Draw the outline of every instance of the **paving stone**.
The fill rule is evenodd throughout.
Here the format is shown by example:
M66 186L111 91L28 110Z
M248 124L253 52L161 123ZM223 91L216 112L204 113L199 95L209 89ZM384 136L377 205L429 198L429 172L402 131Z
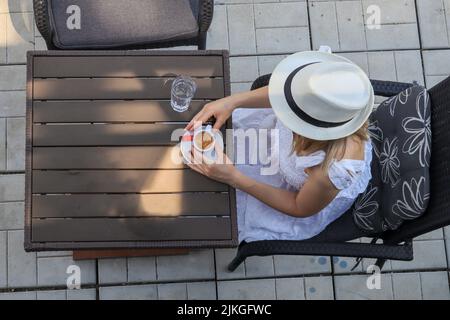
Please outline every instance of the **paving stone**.
M421 272L420 275L422 288L423 300L450 300L450 291L448 273L444 271L440 272Z
M37 291L37 300L66 300L67 298L66 290L53 290L49 291Z
M341 1L336 3L337 21L339 36L339 49L343 51L351 51L366 50L367 46L365 34L365 29L362 8L356 1Z
M443 230L444 230L444 238L446 239L450 239L450 226L446 226Z
M23 229L24 225L24 202L9 202L7 203L0 203L0 230L14 230Z
M228 300L232 299L241 300L272 300L276 298L275 287L275 279L260 279L256 280L244 280L222 281L218 281L218 300Z
M186 255L172 256L157 256L157 278L159 281L170 280L172 281L177 280L194 280L199 279L206 280L215 278L214 261L213 250L195 250Z
M445 239L446 254L447 262L447 268L450 269L450 239Z
M374 5L378 6L381 10L381 24L402 24L415 23L417 22L416 17L415 5L414 0L362 0L363 10L366 22L369 16L368 7Z
M1 91L3 88L0 87L0 117L24 117L25 115L26 96L25 91Z
M373 79L391 81L396 81L397 79L395 60L394 53L393 51L387 51L385 52L372 52L368 53L369 76Z
M10 292L0 293L0 300L36 300L36 292L30 291L22 291L20 292Z
M422 60L421 55L419 50L412 51L395 51L394 54L397 76L397 81L403 82L407 82L411 83L415 81L422 85L424 84L424 76L422 66Z
M310 50L310 40L308 27L293 27L289 28L280 28L258 29L256 31L257 52L262 54L269 53L292 53L300 51Z
M307 300L333 300L334 298L332 277L326 276L328 277L322 276L324 277L305 277L305 292Z
M382 25L381 29L366 30L367 46L369 50L379 50L402 49L420 49L420 44L417 26L416 24L400 24L396 25Z
M421 300L422 298L420 277L419 273L394 273L392 275L393 287L393 291L395 300Z
M242 263L235 271L231 272L227 269L229 263L232 261L236 254L236 249L232 248L226 249L216 249L215 251L216 269L217 279L221 280L226 279L236 279L245 278L245 263Z
M335 276L334 278L336 299L339 300L393 300L392 280L390 274L381 274L381 289L374 289L370 290L367 286L368 275Z
M4 65L0 67L0 91L19 90L25 90L26 78L26 66L22 65Z
M299 256L278 256L274 256L275 276L301 275L308 274L327 273L331 272L330 258L328 257Z
M416 0L418 10L419 24L421 31L421 38L422 46L427 49L430 48L437 48L448 47L450 44L447 21L448 14L450 16L450 11L447 11L447 18L446 15L446 10L450 9L450 3L446 0L446 8L443 0Z
M429 89L433 88L436 85L440 83L440 82L445 80L448 76L425 76L426 80L426 87Z
M40 251L42 252L37 252L37 257L72 257L73 253L72 251Z
M227 12L227 6L217 6L217 4L214 8L214 17L210 26L207 33L207 42L206 44L208 49L229 49L228 31Z
M186 283L170 283L166 284L158 284L158 299L161 300L186 300L187 298L187 290Z
M24 232L20 230L18 231L8 231L8 287L18 288L19 287L32 287L36 285L36 253L28 253L24 251Z
M7 21L7 61L9 64L18 63L26 63L26 52L34 49L34 21L32 13L11 13Z
M127 283L127 263L126 258L115 258L113 259L98 259L98 266L99 284L112 284Z
M96 300L96 289L80 289L78 290L67 290L67 300Z
M244 82L242 83L231 83L231 94L233 94L241 92L249 91L253 82Z
M260 75L271 74L279 63L285 58L289 55L271 55L269 56L258 56L258 64Z
M423 58L425 73L428 76L448 76L450 73L450 50L435 50L431 51L423 51Z
M255 31L254 26L254 22L253 5L241 4L243 5L233 5L227 7L230 52L232 55L245 54L252 54L256 53Z
M232 82L253 82L258 76L258 62L256 56L249 57L230 57L230 65L231 73L230 77Z
M280 278L275 280L276 288L276 300L306 300L305 295L304 278Z
M187 295L189 300L213 300L217 299L216 292L216 286L215 282L190 282L192 283L187 283Z
M444 242L443 240L430 240L426 241L413 241L414 257L414 261L392 261L391 264L393 270L410 270L425 269L446 268L447 266L446 256Z
M137 257L135 258L128 258L127 260L128 282L143 282L152 281L156 280L156 261L155 257Z
M35 37L34 40L34 44L35 50L47 50L47 45L43 37Z
M334 274L351 273L351 272L358 273L363 272L363 267L362 263L357 266L353 271L351 269L355 266L356 262L356 258L340 257L333 257L332 260L334 268Z
M81 272L81 286L92 284L96 284L96 273L95 260L91 260L73 261L72 257L42 257L38 259L37 265L38 275L38 286L67 286L67 278L71 275L66 273L68 266L75 265L79 267Z
M438 229L433 231L422 235L414 239L415 241L420 240L442 240L444 237L444 230L442 229Z
M11 118L7 120L7 157L6 161L7 165L6 167L8 171L25 171L25 118Z
M218 4L241 4L252 3L252 0L216 0L215 3ZM255 2L258 0L254 0Z
M327 45L334 51L340 51L339 38L337 26L336 7L336 3L331 1L329 2L309 2L309 8L311 28L311 33L313 49L317 50L322 45Z
M287 27L308 26L308 19L306 2L290 2L288 3L269 3L255 4L254 8L255 14L255 27L258 28Z
M272 256L261 257L255 256L254 257L250 257L245 260L245 267L246 277L274 277L274 262Z
M7 174L5 175L0 175L0 202L11 201L24 201L24 191L25 187L24 174Z
M5 119L0 118L0 170L2 171L6 169L6 123L6 119Z
M7 62L7 52L6 33L6 27L8 16L9 15L0 13L0 64L6 64ZM0 7L0 11L1 13L1 9Z
M134 286L121 286L105 287L101 287L99 291L100 296L100 300L157 300L157 285L136 285Z
M5 288L7 285L7 232L4 231L0 231L0 288Z
M350 60L356 64L361 68L368 74L369 74L368 56L366 52L351 52L349 53L338 53L338 55L342 56Z

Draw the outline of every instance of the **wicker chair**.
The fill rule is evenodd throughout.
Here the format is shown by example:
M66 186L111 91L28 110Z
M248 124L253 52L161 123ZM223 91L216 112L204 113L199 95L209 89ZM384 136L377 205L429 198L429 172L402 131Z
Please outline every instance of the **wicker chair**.
M430 170L430 201L426 211L420 218L406 222L395 231L390 231L379 234L370 234L359 229L353 220L352 213L348 212L327 227L323 232L311 239L299 241L270 240L240 243L236 256L228 267L229 271L234 271L248 256L289 255L319 255L363 258L375 258L377 267L382 268L387 259L409 261L413 259L413 253L412 240L418 236L446 226L450 224L450 117L450 77L428 91L430 95L431 103L432 151ZM372 80L376 95L390 97L396 95L413 84ZM265 75L257 79L252 86L252 90L267 85L271 75ZM373 240L369 243L357 243L348 241L362 237L367 237ZM376 243L380 238L383 243Z
M117 0L99 0L95 1L83 0L70 1L66 0L33 0L35 21L38 29L45 41L49 50L66 49L141 49L162 48L180 46L198 46L198 50L205 50L207 33L213 17L214 0L179 0L175 1L155 0L133 0L129 1ZM80 9L82 27L78 30L69 30L66 26L66 20L69 16L67 12L69 5L77 5ZM156 12L149 18L153 8Z

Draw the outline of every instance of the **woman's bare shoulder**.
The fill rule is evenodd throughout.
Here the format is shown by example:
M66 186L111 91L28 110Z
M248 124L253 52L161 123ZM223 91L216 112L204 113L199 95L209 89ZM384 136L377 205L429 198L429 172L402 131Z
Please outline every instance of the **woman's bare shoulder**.
M365 140L363 140L355 136L351 136L347 138L347 141L346 146L342 159L364 160L364 158Z

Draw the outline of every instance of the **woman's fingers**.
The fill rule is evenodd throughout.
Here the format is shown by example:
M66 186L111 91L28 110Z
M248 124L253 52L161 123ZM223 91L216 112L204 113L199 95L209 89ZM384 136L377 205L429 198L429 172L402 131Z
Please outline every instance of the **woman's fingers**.
M192 130L199 126L201 126L201 124L207 122L212 116L213 118L213 112L203 108L200 112L196 114L186 127L185 129L188 130Z
M225 121L222 117L218 117L215 122L213 126L213 129L220 130L220 129L223 125L225 122Z

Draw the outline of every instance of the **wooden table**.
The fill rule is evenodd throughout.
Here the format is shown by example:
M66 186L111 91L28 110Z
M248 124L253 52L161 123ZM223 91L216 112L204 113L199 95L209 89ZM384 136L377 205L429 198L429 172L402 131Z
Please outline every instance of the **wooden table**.
M227 247L237 245L235 190L228 186L209 179L172 160L172 152L179 152L176 141L171 140L173 130L182 128L206 102L229 95L229 60L227 51L35 51L28 54L27 85L26 186L25 248L32 251L71 249ZM170 106L170 88L173 77L180 74L194 77L198 88L189 112L177 113Z

